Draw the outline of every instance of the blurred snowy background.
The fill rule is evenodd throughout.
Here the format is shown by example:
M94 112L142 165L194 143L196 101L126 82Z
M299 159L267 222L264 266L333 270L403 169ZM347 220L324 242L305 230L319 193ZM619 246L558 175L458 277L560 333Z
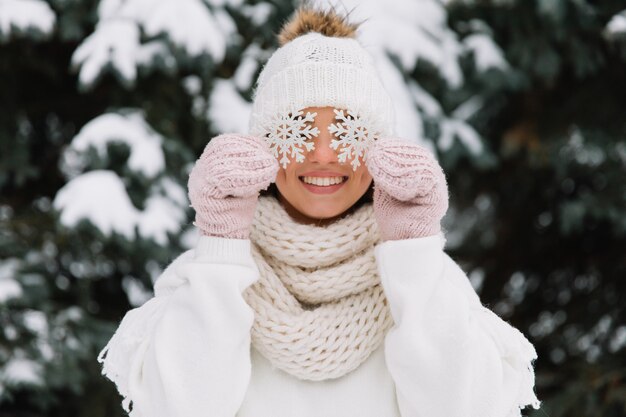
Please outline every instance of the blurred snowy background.
M276 47L275 35L296 4L286 0L0 0L0 416L123 416L115 386L100 375L96 357L126 312L152 297L152 283L170 261L196 241L185 189L189 169L211 137L222 132L246 132L253 84L264 62ZM453 206L445 219L449 253L463 265L484 303L525 333L537 347L537 390L544 407L526 412L531 416L626 416L626 329L624 306L626 263L626 5L625 1L550 0L345 0L332 2L362 24L359 38L373 55L397 109L397 135L420 142L436 152L449 178Z

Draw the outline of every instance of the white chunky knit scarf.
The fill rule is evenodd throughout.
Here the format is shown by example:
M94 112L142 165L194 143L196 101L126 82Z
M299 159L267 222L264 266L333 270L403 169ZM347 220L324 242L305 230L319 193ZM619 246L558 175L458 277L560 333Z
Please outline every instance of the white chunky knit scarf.
M260 272L260 279L244 291L244 298L256 313L251 338L253 346L275 366L301 379L316 381L341 377L359 366L383 341L393 322L386 298L381 286L374 255L374 247L380 240L371 204L366 204L328 226L321 227L296 223L273 196L260 196L250 236L253 256Z

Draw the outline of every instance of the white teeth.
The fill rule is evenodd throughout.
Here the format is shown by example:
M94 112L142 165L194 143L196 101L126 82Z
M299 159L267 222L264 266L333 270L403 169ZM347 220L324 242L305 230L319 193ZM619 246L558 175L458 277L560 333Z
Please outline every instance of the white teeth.
M306 176L301 179L306 183L311 184L319 186L326 186L338 184L344 182L344 177L310 177Z

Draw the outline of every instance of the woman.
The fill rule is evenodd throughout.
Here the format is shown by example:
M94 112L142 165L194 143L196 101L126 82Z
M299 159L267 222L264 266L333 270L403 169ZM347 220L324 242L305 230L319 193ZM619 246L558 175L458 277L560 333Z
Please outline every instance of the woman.
M445 239L439 222L449 206L445 175L432 154L414 143L393 137L393 110L368 54L354 38L357 26L334 13L301 8L279 33L281 45L262 70L256 87L249 135L224 134L211 139L189 176L189 194L201 236L195 248L179 256L156 281L154 298L127 313L114 336L98 357L105 375L115 382L132 417L238 416L243 417L323 416L401 417L505 417L520 416L522 407L540 404L533 391L535 349L523 334L483 306L460 267L443 250Z

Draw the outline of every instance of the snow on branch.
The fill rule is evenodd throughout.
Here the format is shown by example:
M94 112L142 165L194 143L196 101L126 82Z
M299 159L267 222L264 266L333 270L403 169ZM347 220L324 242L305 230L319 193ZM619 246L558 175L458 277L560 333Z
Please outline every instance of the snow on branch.
M95 150L99 158L107 158L107 145L114 142L126 144L130 151L128 165L131 170L140 173L149 178L153 178L165 170L165 159L162 148L163 137L153 130L144 119L139 111L132 111L127 114L113 113L106 113L95 118L86 124L73 139L64 153L63 170L67 176L71 177L84 170L89 162L87 159L88 151L91 148Z
M83 127L64 151L60 168L70 180L56 194L52 205L60 214L60 223L71 229L84 220L88 221L107 237L115 233L131 240L140 237L153 240L162 245L168 242L168 233L179 233L186 219L186 210L189 204L184 188L165 174L166 163L162 145L165 139L150 127L139 111L128 111L124 113L107 113L93 119ZM130 170L142 174L150 183L148 195L143 202L143 209L137 208L133 203L126 188L126 181L115 172L102 168L102 162L95 163L101 168L86 172L95 161L89 159L95 155L99 160L108 158L108 145L113 143L123 143L130 149L127 164Z
M137 67L149 67L158 56L172 67L176 65L176 60L172 57L181 54L191 58L207 55L219 64L224 58L228 39L234 38L235 26L231 18L224 9L216 6L208 7L202 0L161 0L156 2L147 0L101 0L98 9L99 21L94 32L79 45L72 58L72 65L79 72L79 81L82 88L91 88L103 74L111 69L124 85L131 85L137 79Z
M0 41L10 38L12 36L22 36L36 38L49 35L52 33L56 21L56 17L53 11L46 2L38 0L0 0Z
M132 203L127 193L124 182L116 173L106 170L94 170L74 178L59 190L53 202L54 208L61 213L60 220L62 225L69 228L75 227L83 220L89 221L106 236L116 233L130 240L136 240L136 230L140 237L153 240L164 246L167 242L167 233L178 233L185 218L186 195L180 186L170 180L165 180L160 184L163 188L163 194L159 193L152 194L147 200L143 211L136 208Z
M606 26L605 31L606 35L610 38L614 38L624 36L626 35L626 10L624 10L619 13L613 16L609 22Z

